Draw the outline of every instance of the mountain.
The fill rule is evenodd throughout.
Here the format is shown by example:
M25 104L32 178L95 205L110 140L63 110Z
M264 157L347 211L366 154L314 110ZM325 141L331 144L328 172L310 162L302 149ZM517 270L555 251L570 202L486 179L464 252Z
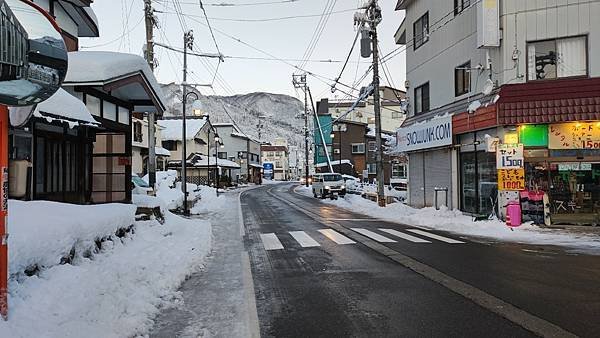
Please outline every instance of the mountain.
M228 96L204 95L191 87L190 90L196 93L203 105L203 111L209 112L211 122L224 123L231 123L232 118L243 132L249 136L267 142L272 142L277 138L287 139L290 146L300 146L304 141L302 129L304 125L303 112L305 107L301 101L293 97L286 95L259 92L240 95ZM168 117L177 116L182 116L182 91L179 85L172 83L161 85L167 101L167 110L164 115ZM192 114L191 103L186 106L186 112L188 116Z

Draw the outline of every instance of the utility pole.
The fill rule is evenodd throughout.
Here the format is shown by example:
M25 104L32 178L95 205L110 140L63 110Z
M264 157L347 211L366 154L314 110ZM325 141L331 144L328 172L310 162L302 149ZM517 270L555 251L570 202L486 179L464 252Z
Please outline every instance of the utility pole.
M186 108L188 92L187 91L187 50L192 48L193 44L193 33L191 30L184 33L183 42L184 42L183 59L183 75L182 96L183 100L182 115L182 147L183 145L181 162L182 174L182 190L184 197L184 206L183 204L184 215L189 215L189 211L187 203L187 152L186 145L187 141L186 128ZM194 92L189 93L196 95Z
M149 185L154 188L156 183L156 155L155 132L155 112L147 112L148 120L148 165ZM156 23L156 21L152 7L151 0L144 0L145 23L146 35L146 59L151 70L154 71L154 56L153 29Z
M307 87L306 74L302 74L298 75L294 74L293 77L293 83L295 88L299 88L303 89L305 95L304 96L304 132L305 146L304 144L305 152L305 186L308 187L309 185L309 158L308 139L309 135L308 122L308 92Z
M381 208L386 206L384 185L383 150L381 132L381 108L379 86L379 58L378 43L377 26L382 20L381 8L379 6L377 0L370 0L365 8L366 12L355 15L355 23L359 23L359 29L369 32L371 39L373 66L373 85L374 89L373 93L375 120L376 144L377 148L376 153L377 191L378 199L378 204ZM364 44L362 53L363 57L369 57L370 51L364 50Z

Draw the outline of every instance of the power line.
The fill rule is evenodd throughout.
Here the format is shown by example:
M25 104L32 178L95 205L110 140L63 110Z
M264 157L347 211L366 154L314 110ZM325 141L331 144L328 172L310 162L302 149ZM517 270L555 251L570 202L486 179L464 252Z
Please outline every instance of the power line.
M314 51L320 39L335 6L338 0L334 0L332 3L328 0L323 12L311 39L307 48L301 59L309 59ZM303 68L306 64L304 61L298 64L299 68Z
M144 19L144 18L143 14L142 16L138 22L132 27L131 28L114 39L104 43L94 45L86 46L80 46L81 49L86 49L99 47L103 47L111 44L121 39L126 35L130 33L141 24L141 23Z
M278 17L252 19L238 18L212 17L207 18L216 21L246 22L257 22L255 23L266 22L279 21L297 19L319 17L323 14L308 14L304 15L298 15ZM336 11L332 11L329 15L345 13L356 11L354 7L353 9L347 9ZM189 14L183 13L184 16L190 17L194 17L198 18L203 16L193 14ZM178 13L166 11L156 11L165 14L176 14Z
M223 54L220 51L218 44L215 37L209 20L205 9L202 3L202 0L199 0L199 3L202 10L212 38L215 45L216 49L219 54Z
M295 3L301 0L283 0L281 1L256 2L254 3L227 3L223 2L219 3L206 3L205 6L222 7L234 7L257 6L265 5L280 4L286 4ZM195 2L181 2L181 4L188 5L199 5ZM156 2L162 2L159 0L152 0Z

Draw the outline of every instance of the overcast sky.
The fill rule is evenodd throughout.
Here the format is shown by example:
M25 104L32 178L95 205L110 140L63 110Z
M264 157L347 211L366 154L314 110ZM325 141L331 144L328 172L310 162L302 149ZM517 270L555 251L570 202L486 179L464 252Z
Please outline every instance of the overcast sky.
M214 34L221 53L226 56L265 57L269 56L230 38L225 33L278 58L302 59L328 0L298 0L293 2L246 6L210 6L217 3L240 4L255 4L263 2L273 2L278 0L203 0L211 24L215 30ZM100 38L82 38L80 42L81 50L107 50L133 53L141 55L145 37L143 17L143 0L115 0L107 1L95 0L92 6L99 20ZM290 78L295 69L280 61L228 59L220 65L217 79L214 83L214 93L224 95L262 91L297 96ZM359 0L330 0L336 4L310 60L344 60L348 53L355 35L353 24L354 9L358 6ZM153 5L157 12L160 29L155 30L155 41L181 48L182 44L182 28L174 9L173 0L154 0ZM197 51L216 53L216 48L197 0L180 0L186 26L194 31ZM381 51L384 55L397 48L393 36L401 22L403 14L394 10L396 0L380 0L383 13L383 21L379 26ZM156 71L158 80L164 83L182 80L182 55L157 46L155 50L159 65ZM201 59L192 56L188 59L190 73L187 78L189 83L212 83L217 63L214 59ZM340 82L351 84L367 70L369 59L359 59L359 42L356 47ZM325 97L342 98L345 94L338 91L333 95L329 89L331 81L309 77L309 83L315 100ZM304 69L328 78L336 78L343 63L326 63L308 62ZM396 87L404 88L404 53L387 63L391 78ZM304 15L317 15L312 17L265 21L260 20ZM212 89L204 88L202 93L213 94ZM361 85L366 85L372 80L370 75ZM382 75L382 84L388 84L387 79ZM233 21L228 19L253 20L259 21ZM298 61L290 61L294 66Z

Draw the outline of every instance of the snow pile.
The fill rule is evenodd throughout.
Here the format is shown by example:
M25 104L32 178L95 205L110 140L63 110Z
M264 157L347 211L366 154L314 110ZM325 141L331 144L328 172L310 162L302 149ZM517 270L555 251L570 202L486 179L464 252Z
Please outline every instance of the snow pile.
M132 194L132 201L137 207L144 208L155 208L160 207L163 212L166 208L166 207L163 201L159 198L154 196L139 194Z
M9 200L9 217L8 221L10 226L9 248L10 252L10 272L16 275L21 274L27 269L36 266L41 267L51 267L60 263L62 258L68 255L74 247L77 254L96 246L94 241L114 235L117 230L127 228L134 224L136 207L132 205L120 204L86 205L76 205L44 201L34 201L28 202Z
M162 307L170 306L181 298L176 290L186 277L200 267L211 246L211 229L209 221L189 220L167 213L165 225L161 226L155 221L138 222L134 233L124 238L103 242L101 251L91 258L76 257L73 264L58 265L42 271L37 275L19 280L11 280L9 287L10 321L0 321L0 337L81 337L82 333L91 338L131 337L146 334L153 324L152 320ZM68 213L56 212L64 219L85 221L82 227L102 228L102 224L97 223L95 217L82 215L92 213L85 207L77 206L88 212L77 213L73 209ZM44 245L45 237L58 237L38 227L45 235L36 235L35 245ZM18 241L11 246L11 257L15 258L13 251L22 241ZM106 210L101 214L109 216L114 213L114 204L110 212ZM12 203L13 215L18 208L18 203ZM22 212L13 222L21 223ZM46 219L56 217L51 214L45 214Z
M461 211L444 209L438 210L431 208L416 209L401 203L393 203L384 208L377 207L376 203L355 195L346 195L344 199L332 200L322 200L322 202L330 204L373 217L417 227L446 231L458 234L499 240L511 242L547 245L558 245L592 254L600 254L600 236L586 234L574 233L557 229L543 229L528 223L516 228L512 231L503 222L498 220L480 221L474 222L470 216L464 215ZM307 196L313 196L310 188L301 187L296 190Z
M177 179L177 172L174 170L169 170L165 171L156 171L156 197L160 199L164 203L163 206L170 210L174 210L182 206L183 206L183 197L184 197L180 184L178 189L175 183ZM143 181L149 182L149 176L147 175L143 177Z
M224 210L229 207L227 199L225 195L221 194L218 196L215 188L206 186L200 186L198 195L199 199L194 206L190 211L193 214L200 214L210 212L216 212Z

